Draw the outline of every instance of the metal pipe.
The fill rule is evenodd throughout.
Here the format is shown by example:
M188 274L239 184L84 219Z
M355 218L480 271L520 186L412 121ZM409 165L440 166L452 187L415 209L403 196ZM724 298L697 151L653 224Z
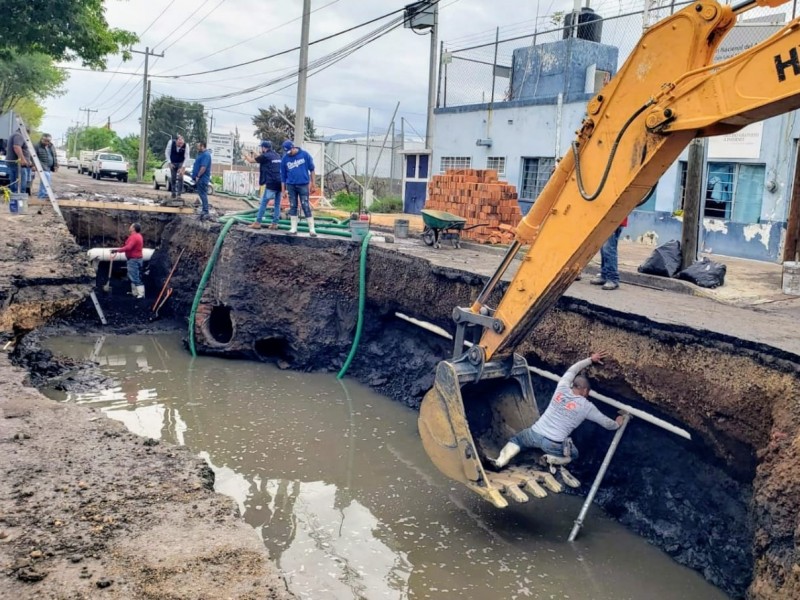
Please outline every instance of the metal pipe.
M614 455L630 419L631 415L625 414L623 417L623 423L617 430L591 488L589 493L586 498L569 536L568 541L572 543L583 525L585 517L609 465Z
M605 403L660 428L686 439L691 440L691 434L686 430L671 424L657 417L651 415L643 411L592 390L589 397ZM395 316L441 337L453 340L453 336L444 329L431 323L410 317L402 313L396 312ZM560 380L560 376L536 367L528 366L528 370L533 373L556 382ZM465 341L466 347L471 347L473 343Z

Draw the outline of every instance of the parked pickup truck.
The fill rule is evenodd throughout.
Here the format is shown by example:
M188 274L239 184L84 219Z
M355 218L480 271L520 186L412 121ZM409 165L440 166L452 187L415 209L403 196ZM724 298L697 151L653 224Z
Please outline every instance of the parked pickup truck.
M92 160L92 168L91 172L92 178L99 180L104 177L115 178L123 182L128 182L128 164L122 155L113 153L101 152Z
M82 150L79 155L78 174L91 174L92 168L92 162L96 153L96 152L89 150Z

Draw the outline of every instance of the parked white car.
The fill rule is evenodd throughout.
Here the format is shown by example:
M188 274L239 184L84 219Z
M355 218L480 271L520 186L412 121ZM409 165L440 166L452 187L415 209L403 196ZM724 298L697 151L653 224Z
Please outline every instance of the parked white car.
M112 153L100 152L92 161L92 178L99 180L104 177L115 178L123 182L128 182L128 164L122 155Z
M92 162L95 158L97 153L93 151L81 150L79 156L78 173L90 175L92 171Z
M67 162L67 168L70 169L78 169L79 167L79 159L76 157L70 157Z
M163 185L169 193L171 191L171 176L170 163L165 161L160 168L154 171L153 176L153 189L159 190ZM189 158L184 163L184 174L183 179L185 192L190 193L195 192L195 183L190 175L193 167L194 159ZM215 191L213 183L209 183L208 190L208 194L214 195Z

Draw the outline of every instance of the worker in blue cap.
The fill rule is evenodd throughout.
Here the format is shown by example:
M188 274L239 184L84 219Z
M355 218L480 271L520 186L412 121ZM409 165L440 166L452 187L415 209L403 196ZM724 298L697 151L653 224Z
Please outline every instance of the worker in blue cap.
M316 237L314 221L309 202L309 194L315 193L314 172L315 168L313 160L310 154L304 150L294 145L292 141L288 140L283 142L284 155L281 160L280 171L282 186L282 194L289 197L290 209L289 213L291 222L290 235L296 235L298 224L298 197L308 224L310 237Z
M243 156L245 162L259 164L259 183L261 190L261 200L255 223L250 224L250 228L259 229L266 210L267 205L270 200L274 201L273 217L269 229L277 229L280 218L280 207L282 186L281 179L281 157L273 150L272 143L268 140L262 140L260 144L261 154L255 157L252 152Z

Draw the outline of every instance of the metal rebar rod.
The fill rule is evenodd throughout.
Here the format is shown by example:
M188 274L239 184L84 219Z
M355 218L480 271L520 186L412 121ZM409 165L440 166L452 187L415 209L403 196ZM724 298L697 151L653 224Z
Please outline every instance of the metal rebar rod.
M586 498L569 536L568 541L573 542L577 536L584 522L585 517L608 468L631 417L628 413L623 416L623 423L617 430L595 479L589 493Z

